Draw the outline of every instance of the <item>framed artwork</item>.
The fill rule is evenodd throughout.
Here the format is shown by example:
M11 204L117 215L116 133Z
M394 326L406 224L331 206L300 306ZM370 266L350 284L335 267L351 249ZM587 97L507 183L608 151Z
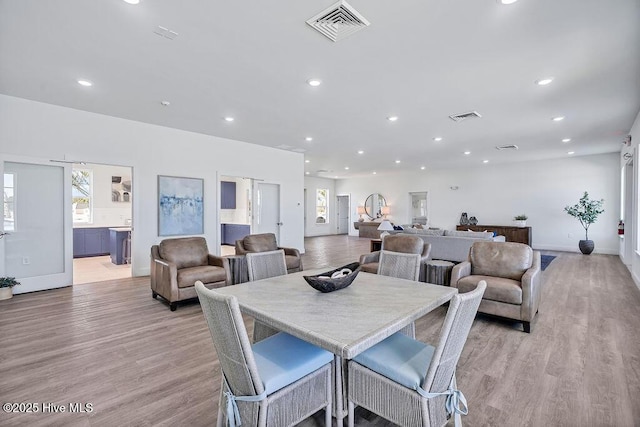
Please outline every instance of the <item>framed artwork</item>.
M203 234L204 217L203 212L203 179L165 176L158 175L158 236L190 235Z
M112 176L112 202L131 202L131 189L132 191L131 177L129 176Z

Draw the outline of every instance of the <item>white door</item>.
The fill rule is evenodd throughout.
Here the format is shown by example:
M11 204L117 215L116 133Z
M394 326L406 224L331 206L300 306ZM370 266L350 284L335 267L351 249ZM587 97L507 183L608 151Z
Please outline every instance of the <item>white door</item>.
M337 234L348 234L349 228L349 196L344 195L337 197Z
M6 233L0 240L0 276L14 277L22 284L13 288L15 294L68 286L72 284L72 232L71 203L71 164L60 163L8 156L0 156L0 168L3 175L4 195L2 232Z
M258 183L256 194L256 217L254 220L254 227L256 234L265 233L274 233L278 242L279 240L279 228L283 225L280 219L280 186L277 184Z

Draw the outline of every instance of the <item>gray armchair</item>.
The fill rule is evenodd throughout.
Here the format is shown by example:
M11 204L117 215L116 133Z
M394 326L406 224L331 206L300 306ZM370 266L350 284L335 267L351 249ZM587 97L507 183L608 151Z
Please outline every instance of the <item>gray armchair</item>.
M263 234L254 234L246 236L242 240L237 240L235 245L236 255L244 255L251 252L260 252L275 251L281 249L284 251L287 269L287 273L292 273L304 270L303 269L302 260L299 250L294 248L289 248L279 247L277 244L275 234L271 233L265 233Z
M482 241L473 243L469 253L469 260L454 266L451 279L451 287L457 287L462 294L476 288L478 281L486 280L487 287L478 311L484 313L521 321L525 332L531 333L531 323L538 311L541 295L541 260L540 253L531 249L528 245L510 242L490 242Z
M414 235L405 235L400 234L396 235L388 235L383 238L382 243L382 250L394 252L413 254L421 254L421 264L419 278L420 281L424 281L424 270L423 265L430 258L431 245L424 242L422 238ZM360 256L361 271L377 274L378 271L381 251L376 251L368 254L364 254Z
M215 288L225 286L231 283L230 269L227 259L209 254L206 241L203 237L189 237L187 238L164 239L159 245L153 245L151 249L151 280L152 297L155 298L159 295L168 302L171 311L175 311L177 307L177 302L198 297L194 287L196 281L201 281L209 288Z

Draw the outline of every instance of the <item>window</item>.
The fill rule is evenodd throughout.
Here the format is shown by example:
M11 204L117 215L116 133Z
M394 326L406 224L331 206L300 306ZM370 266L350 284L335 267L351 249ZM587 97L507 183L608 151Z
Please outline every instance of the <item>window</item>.
M76 169L72 171L72 203L73 223L92 223L92 174L90 170Z
M4 180L3 203L4 231L15 231L15 175L12 173L4 173Z
M329 223L328 218L328 205L329 189L316 189L316 224L320 224Z

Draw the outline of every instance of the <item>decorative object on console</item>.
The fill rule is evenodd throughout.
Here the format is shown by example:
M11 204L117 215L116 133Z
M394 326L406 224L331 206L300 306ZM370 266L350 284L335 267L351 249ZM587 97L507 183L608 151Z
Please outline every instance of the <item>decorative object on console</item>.
M478 221L476 217L475 216L471 216L469 219L469 224L472 225L477 225L478 223Z
M12 288L15 286L21 284L13 277L0 277L0 300L12 299L13 295Z
M523 214L519 214L521 215L516 215L513 219L515 222L515 226L520 227L526 227L526 220L528 219L527 215Z
M579 247L582 253L587 255L593 252L594 248L594 242L588 239L588 230L591 224L595 223L599 215L605 211L602 207L604 200L590 200L589 197L588 192L585 191L583 195L579 200L578 203L572 206L567 206L563 209L571 216L578 219L585 230L585 239L579 241Z
M469 224L469 220L466 212L464 212L461 214L460 221L460 225L465 225Z
M389 235L388 231L392 231L395 229L394 228L390 221L386 219L384 219L381 223L377 230L381 231L380 238L384 238L384 236Z
M357 213L359 216L358 222L363 222L364 220L363 215L366 214L365 207L363 206L358 206L357 209Z
M331 271L312 276L303 276L306 282L315 289L321 292L326 293L331 292L348 287L353 281L360 271L360 264L355 262Z

